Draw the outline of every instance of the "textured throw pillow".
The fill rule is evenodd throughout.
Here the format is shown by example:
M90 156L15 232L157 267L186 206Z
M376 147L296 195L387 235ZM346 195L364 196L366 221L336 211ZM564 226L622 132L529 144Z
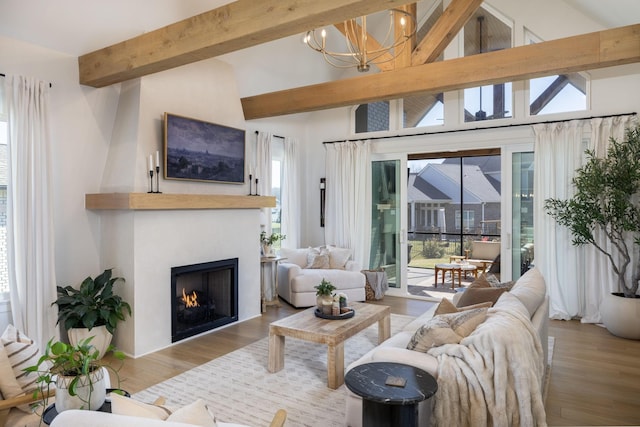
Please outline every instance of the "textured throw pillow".
M466 310L470 310L478 308L487 308L491 307L492 303L490 302L486 302L463 307L456 307L452 302L445 298L443 298L439 304L434 312L434 315L438 315L445 314L455 313Z
M496 288L505 288L509 290L513 287L514 283L513 281L501 282L500 281L494 274L488 273L484 275L490 286Z
M131 398L112 393L110 394L111 404L111 412L114 414L153 419L166 420L172 412L161 406L144 403Z
M487 307L447 314L435 316L417 330L407 345L407 349L422 352L427 352L430 348L439 346L445 344L457 344L465 337L469 335L477 326L485 320L488 311Z
M217 425L214 415L209 410L207 406L202 399L198 399L198 400L175 411L167 418L167 421L178 422L200 426L205 427L216 427Z
M321 247L323 248L309 248L307 258L307 264L305 268L310 269L329 269L329 252L327 248Z
M28 393L33 391L36 387L37 373L25 373L23 369L37 364L40 357L40 351L35 343L12 325L8 325L0 339L3 346L16 379L23 392ZM48 370L48 365L44 364L40 368L41 372Z
M6 352L4 346L0 346L0 394L3 399L15 397L20 395L24 392L18 383Z
M40 357L40 351L35 343L12 325L9 324L0 338L0 341L5 351L15 379L21 389L21 393L29 394L33 392L37 387L36 381L38 377L38 373L25 373L22 369L36 365ZM17 408L30 413L29 405L22 405ZM39 368L40 371L48 371L48 365L44 362Z
M346 248L340 248L333 246L328 246L329 256L329 263L331 269L344 269L347 262L351 257L351 250Z

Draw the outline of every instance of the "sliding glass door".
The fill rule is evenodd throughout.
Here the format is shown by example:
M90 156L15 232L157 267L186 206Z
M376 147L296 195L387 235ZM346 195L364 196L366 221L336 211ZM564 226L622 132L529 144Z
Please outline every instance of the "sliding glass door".
M371 236L370 269L381 269L386 272L390 288L401 288L404 282L406 259L405 219L403 214L405 202L404 192L401 186L403 171L402 165L404 161L398 158L381 159L372 161L372 191L371 222Z

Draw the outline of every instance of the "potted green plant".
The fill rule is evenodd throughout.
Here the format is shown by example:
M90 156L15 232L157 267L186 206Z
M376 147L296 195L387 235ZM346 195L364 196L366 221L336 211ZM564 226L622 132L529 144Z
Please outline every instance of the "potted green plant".
M601 304L600 311L603 322L609 331L615 335L633 339L640 339L640 324L637 313L640 313L640 300L637 295L640 275L640 127L626 130L625 139L622 143L612 138L605 157L597 157L593 150L587 150L587 162L577 170L572 182L576 190L575 195L568 200L547 199L544 206L547 213L563 226L568 227L573 237L572 244L577 245L591 244L606 257L617 279L618 292L608 295ZM595 236L604 236L603 241ZM629 268L634 269L628 275Z
M266 231L262 231L260 235L260 240L262 247L262 251L264 256L273 256L273 252L272 245L278 242L286 239L286 236L279 233L272 233L269 235L267 235Z
M56 395L55 408L58 413L70 409L78 409L97 410L102 406L105 400L106 393L105 368L113 373L119 384L118 370L98 358L99 352L91 343L93 337L89 337L76 344L69 344L51 339L47 344L44 353L35 365L23 369L27 373L36 373L38 388L34 394L40 392L47 397L55 383ZM111 345L108 351L113 353L114 359L123 361L125 357L124 353L116 350ZM43 407L48 407L48 397L42 401ZM41 368L49 366L48 371Z
M333 301L333 297L332 293L336 288L331 282L326 280L323 278L320 284L315 286L317 299L317 308L322 311L327 305L330 311ZM329 315L330 313L324 313Z
M111 342L112 336L119 322L125 319L126 314L131 315L131 306L118 295L113 292L115 282L125 279L118 277L112 277L112 269L108 269L94 278L88 277L81 283L78 289L71 286L57 286L57 298L52 304L58 306L58 323L67 331L70 343L77 344L80 340L94 335L93 345L99 350L100 359L103 356Z

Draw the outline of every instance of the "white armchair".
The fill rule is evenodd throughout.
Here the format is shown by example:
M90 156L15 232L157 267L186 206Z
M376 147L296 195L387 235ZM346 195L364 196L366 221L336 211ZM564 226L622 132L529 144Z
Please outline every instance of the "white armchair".
M317 248L287 249L283 248L279 254L287 259L282 261L278 264L278 280L277 287L279 296L295 307L310 307L316 305L316 286L324 279L331 282L336 288L336 293L344 293L350 301L365 301L365 277L361 270L361 266L356 262L350 259L352 250L328 246Z

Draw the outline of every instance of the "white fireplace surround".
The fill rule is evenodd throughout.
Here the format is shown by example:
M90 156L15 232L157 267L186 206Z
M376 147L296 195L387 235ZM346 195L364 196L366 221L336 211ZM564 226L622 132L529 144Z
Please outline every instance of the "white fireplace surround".
M187 209L173 208L87 210L90 220L98 223L99 234L95 239L100 250L102 268L114 267L114 273L126 279L125 285L118 284L116 289L132 306L133 316L118 326L115 336L115 345L129 355L137 357L171 346L170 293L170 267L238 257L239 261L239 322L260 315L260 260L259 237L260 231L259 208L241 206L221 209ZM222 61L211 59L128 81L120 85L118 105L101 184L96 193L141 194L149 190L147 162L151 153L163 152L162 116L167 112L241 129L246 126L232 68ZM206 194L213 195L243 196L248 194L248 186L163 179L161 168L160 189L164 194L157 196ZM247 160L253 153L247 145Z
M116 290L132 305L133 315L118 327L115 337L115 346L135 358L171 345L171 267L193 264L228 258L238 258L238 320L242 321L260 315L260 257L258 241L260 230L258 209L214 209L215 210L105 211L95 213L101 216L102 252L107 266L115 266L114 273L126 279L125 284L118 284Z

